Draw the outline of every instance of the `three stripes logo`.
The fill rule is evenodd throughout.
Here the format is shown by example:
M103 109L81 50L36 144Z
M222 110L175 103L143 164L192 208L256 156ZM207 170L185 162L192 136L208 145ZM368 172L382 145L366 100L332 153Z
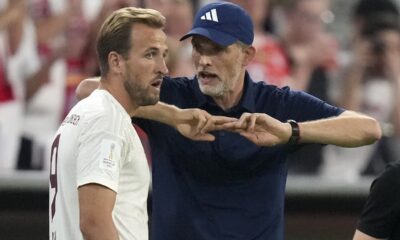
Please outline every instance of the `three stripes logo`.
M211 10L207 12L202 16L201 15L201 20L206 20L216 22L218 22L218 17L216 9L211 9Z

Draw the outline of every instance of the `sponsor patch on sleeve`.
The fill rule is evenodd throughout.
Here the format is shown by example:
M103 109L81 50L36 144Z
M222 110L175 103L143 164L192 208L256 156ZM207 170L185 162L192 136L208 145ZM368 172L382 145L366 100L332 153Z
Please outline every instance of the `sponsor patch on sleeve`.
M113 172L116 172L119 166L119 162L121 157L121 145L116 141L108 139L104 139L101 143L101 147L100 166L101 169L109 170Z

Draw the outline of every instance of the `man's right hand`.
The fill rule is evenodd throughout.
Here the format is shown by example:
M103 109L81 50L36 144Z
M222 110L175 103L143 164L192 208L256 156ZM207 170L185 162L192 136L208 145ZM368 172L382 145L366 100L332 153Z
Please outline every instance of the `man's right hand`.
M289 123L285 123L278 120L266 114L262 113L243 113L241 117L238 121L234 122L223 124L222 128L224 129L233 131L238 133L250 141L259 146L274 146L279 144L283 144L287 143L291 135L291 127Z

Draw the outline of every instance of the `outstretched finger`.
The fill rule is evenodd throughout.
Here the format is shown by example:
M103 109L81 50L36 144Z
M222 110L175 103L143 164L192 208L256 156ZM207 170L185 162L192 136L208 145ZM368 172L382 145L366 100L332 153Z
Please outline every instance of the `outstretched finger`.
M213 116L214 121L215 119L215 124L218 125L226 123L236 122L239 120L236 118L221 116Z
M215 140L215 136L211 134L207 133L201 133L203 134L199 134L194 137L193 140L202 141L213 141Z
M245 129L247 129L248 125L249 117L250 119L251 115L250 113L243 113L239 120L238 121L237 127Z
M203 113L205 112L202 112L200 113L196 116L194 117L196 118L198 122L196 127L196 131L198 132L202 132L201 131L207 123L208 121L207 116Z
M229 117L221 116L213 116L212 119L213 119L213 123L212 125L208 125L203 128L203 132L214 131L219 130L223 130L229 128L228 126L232 126L236 124L238 120L239 119ZM226 124L229 124L227 127Z
M251 132L254 132L254 130L257 118L257 114L252 114L249 118L248 123L247 130Z
M215 130L214 125L215 127L215 119L213 117L209 117L205 125L200 129L200 133L203 134L207 132Z
M239 129L238 124L238 122L236 121L232 122L230 122L221 124L217 124L214 126L214 130L227 130L231 131L237 129Z

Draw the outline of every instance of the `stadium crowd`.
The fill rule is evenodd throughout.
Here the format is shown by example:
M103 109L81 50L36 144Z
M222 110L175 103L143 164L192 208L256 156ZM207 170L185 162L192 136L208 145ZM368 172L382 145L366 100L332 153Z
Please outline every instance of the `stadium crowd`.
M327 177L344 178L353 181L364 175L375 176L383 171L386 164L399 159L400 117L400 46L399 11L395 2L383 0L373 1L366 0L354 1L347 24L351 35L344 37L345 31L331 31L335 21L330 0L293 0L277 1L255 0L231 0L248 11L254 21L256 56L247 68L252 77L280 87L289 86L293 89L305 91L329 103L373 116L380 121L384 136L379 142L373 145L355 149L344 149L331 146L309 145L291 156L290 174L321 175ZM167 64L171 76L193 76L194 70L191 61L191 41L179 42L179 38L190 29L196 8L210 1L168 0L131 0L94 1L84 0L19 0L13 1L1 0L0 8L0 171L18 169L48 169L49 146L58 125L76 102L75 87L85 78L99 74L94 45L99 26L113 10L126 6L137 6L158 9L167 19L166 31L170 51ZM148 150L145 134L139 130L144 144ZM151 158L149 150L147 156Z
M328 103L353 111L368 114L379 121L383 136L377 143L359 148L343 148L311 143L290 155L289 174L296 175L318 176L329 179L342 179L353 182L364 176L375 177L383 173L386 166L400 161L400 13L397 0L353 0L345 21L346 29L334 30L337 19L333 8L337 2L325 0L230 0L245 9L251 16L254 26L254 44L258 52L246 69L253 78L278 87L288 86L294 90L305 91ZM180 38L188 32L193 24L194 13L203 5L214 1L206 0L10 0L0 0L0 173L21 170L49 171L50 147L57 129L62 121L73 121L73 119L65 119L66 115L78 101L75 91L80 82L89 77L98 76L100 72L96 58L95 44L98 32L106 17L119 8L130 6L152 8L161 12L167 19L165 31L168 37L169 54L167 64L170 77L194 76L195 71L192 61L192 43L188 40L181 42ZM150 146L145 132L135 125L146 152L147 160L151 164ZM373 199L368 202L358 229L368 230L368 210L374 204Z

